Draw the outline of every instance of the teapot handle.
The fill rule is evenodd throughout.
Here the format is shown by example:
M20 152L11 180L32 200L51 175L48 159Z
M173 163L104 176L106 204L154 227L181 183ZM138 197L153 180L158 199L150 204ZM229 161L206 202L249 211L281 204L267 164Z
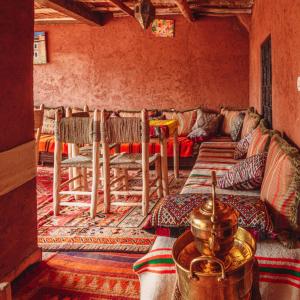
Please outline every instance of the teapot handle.
M223 262L219 259L213 257L207 256L199 256L201 257L194 258L191 262L189 272L189 278L191 279L198 280L198 276L195 274L194 269L195 264L201 261L206 261L216 263L221 267L221 275L218 279L218 281L226 280L224 279L226 278L225 271L225 267Z

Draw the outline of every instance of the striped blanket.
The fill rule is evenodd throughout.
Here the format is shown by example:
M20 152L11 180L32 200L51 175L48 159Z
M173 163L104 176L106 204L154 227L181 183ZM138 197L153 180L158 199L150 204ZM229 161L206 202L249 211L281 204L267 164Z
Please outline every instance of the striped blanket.
M259 266L259 287L262 300L296 300L300 299L300 244L298 249L289 249L285 248L279 243L275 241L264 241L257 244L256 258ZM141 289L140 300L155 300L157 299L172 300L176 293L176 273L175 266L171 253L173 244L176 239L164 237L158 237L155 242L151 251L135 263L133 268L140 278Z
M212 139L208 142L202 143L200 149L196 162L184 187L181 192L181 194L195 194L197 193L202 194L211 192L211 171L215 169L217 177L221 176L227 171L235 164L239 162L233 158L235 143L231 141L229 137L221 137ZM259 196L259 191L245 191L224 189L216 188L216 192L219 194L229 195L254 196Z

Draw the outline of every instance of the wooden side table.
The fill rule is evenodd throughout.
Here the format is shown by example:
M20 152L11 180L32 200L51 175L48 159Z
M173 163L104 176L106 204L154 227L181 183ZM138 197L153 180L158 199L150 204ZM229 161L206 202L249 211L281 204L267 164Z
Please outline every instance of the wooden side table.
M159 137L151 138L151 142L155 142L159 141L160 147L161 160L162 172L163 194L165 196L169 194L168 170L167 149L167 139L172 136L174 140L173 143L173 148L174 170L174 176L177 180L179 176L179 157L178 134L178 120L150 120L150 127L156 127L160 129L159 132L160 132Z

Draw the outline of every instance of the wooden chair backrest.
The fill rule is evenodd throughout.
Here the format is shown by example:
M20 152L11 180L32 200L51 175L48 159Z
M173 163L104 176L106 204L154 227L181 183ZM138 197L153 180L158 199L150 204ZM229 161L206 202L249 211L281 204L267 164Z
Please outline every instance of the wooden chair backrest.
M146 110L141 110L141 118L133 117L106 117L108 115L104 109L101 113L101 135L102 141L109 144L118 143L139 143L143 142L145 143L149 143L149 127L148 114Z
M36 130L40 129L40 131L43 125L44 110L44 106L45 105L41 104L39 109L34 109L34 129Z
M66 113L66 117L62 117L61 113L58 111L56 112L55 127L55 140L59 142L71 144L92 144L94 141L99 142L100 140L100 128L99 115L99 111L95 110L93 118L89 116L88 112L80 112L72 114L70 108L67 108Z

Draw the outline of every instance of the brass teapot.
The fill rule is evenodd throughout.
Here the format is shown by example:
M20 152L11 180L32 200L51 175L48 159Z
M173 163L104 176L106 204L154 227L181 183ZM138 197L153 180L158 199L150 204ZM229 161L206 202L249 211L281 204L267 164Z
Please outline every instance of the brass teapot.
M213 256L219 259L223 259L227 256L229 251L232 247L234 242L234 236L238 227L238 213L231 207L216 199L215 187L216 185L216 175L214 170L212 173L212 197L200 207L193 210L190 216L191 231L194 237L196 246L198 250L202 255Z
M216 177L215 172L212 172L212 196L205 204L198 208L194 209L190 216L191 230L186 232L179 237L174 244L172 253L176 266L178 281L178 286L183 300L196 300L200 299L211 300L249 300L251 296L253 277L253 272L254 256L256 248L256 243L251 234L242 228L238 227L238 214L234 209L218 200L216 200L215 188L216 184Z

